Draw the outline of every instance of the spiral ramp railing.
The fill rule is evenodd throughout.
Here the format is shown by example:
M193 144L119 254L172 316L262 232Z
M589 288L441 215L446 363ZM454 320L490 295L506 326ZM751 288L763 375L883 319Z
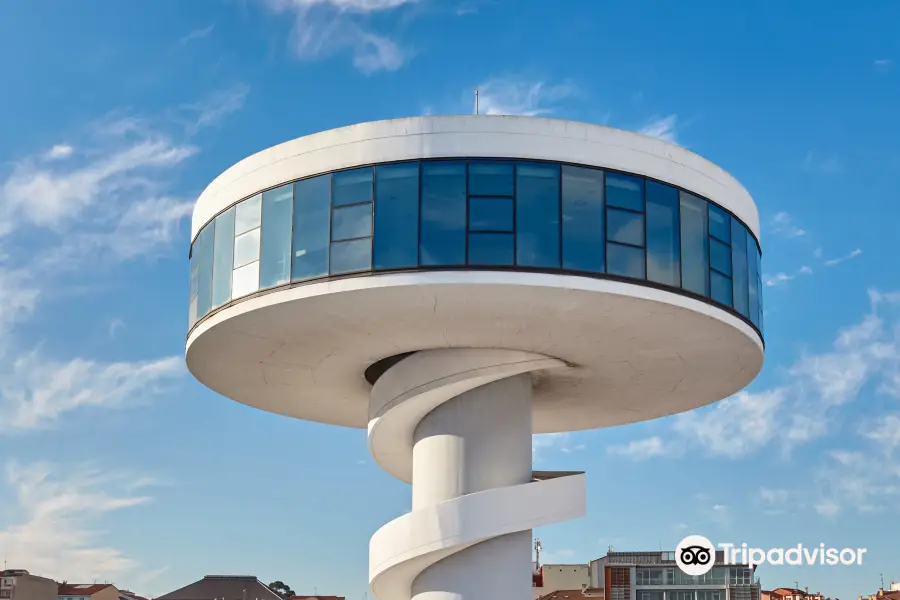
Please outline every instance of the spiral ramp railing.
M478 597L488 589L469 594L455 578L475 577L486 559L497 564L483 579L502 586L502 597L526 599L531 591L531 529L585 515L586 496L584 473L531 471L531 372L566 366L564 361L528 352L494 349L443 349L418 352L400 361L379 378L371 391L368 443L373 458L390 474L413 485L413 510L381 527L370 540L370 586L379 600L423 600ZM454 445L447 435L431 438L444 445L438 453L424 441L427 421L445 419L439 412L449 413L450 426L463 429L463 441ZM471 398L488 412L475 416L475 425L458 424L461 411L449 401L462 397ZM486 553L476 550L494 544ZM498 451L479 454L484 448ZM490 431L499 432L495 441Z

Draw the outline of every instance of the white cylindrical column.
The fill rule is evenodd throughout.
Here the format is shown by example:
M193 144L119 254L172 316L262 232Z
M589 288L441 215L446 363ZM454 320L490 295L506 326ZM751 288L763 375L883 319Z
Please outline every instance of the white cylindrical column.
M449 400L430 412L419 422L414 435L413 464L413 511L464 495L482 491L527 483L532 476L531 374L525 373L483 385ZM414 600L471 600L494 597L527 599L531 591L531 529L493 538L460 551L432 565L417 576L411 586Z

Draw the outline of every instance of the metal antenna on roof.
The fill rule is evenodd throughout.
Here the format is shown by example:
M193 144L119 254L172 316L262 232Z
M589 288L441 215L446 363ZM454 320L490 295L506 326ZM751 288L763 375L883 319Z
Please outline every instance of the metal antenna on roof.
M476 87L475 94L475 114L478 115L479 113L479 91Z

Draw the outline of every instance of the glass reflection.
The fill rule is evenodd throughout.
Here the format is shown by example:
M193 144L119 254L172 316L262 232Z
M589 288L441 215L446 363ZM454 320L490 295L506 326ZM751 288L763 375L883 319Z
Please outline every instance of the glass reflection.
M512 234L496 233L469 233L468 265L501 266L513 265L514 254L513 250L514 242Z
M643 212L644 208L643 185L643 180L637 177L608 172L606 176L606 200L607 206L621 208L636 211Z
M303 280L327 275L329 266L329 235L331 175L324 175L295 182L294 192L292 259L292 280Z
M731 279L714 270L710 270L710 274L711 298L716 301L729 306L732 306L732 296L733 292Z
M469 197L469 231L478 231L513 232L513 199L500 197Z
M332 206L340 206L363 202L371 202L373 190L372 167L365 167L346 171L337 172L333 174L332 191Z
M464 265L466 260L466 164L461 161L431 161L422 163L421 168L422 178L420 259L423 266Z
M734 308L745 317L749 317L749 277L747 247L747 240L748 236L746 228L736 219L732 219L732 240L733 296Z
M364 238L349 241L337 242L332 243L331 248L331 274L337 274L367 270L371 268L371 238Z
M680 255L679 206L678 191L674 188L652 181L647 183L646 191L647 247L647 279L672 286L680 286Z
M223 305L231 300L231 292L233 265L233 247L235 220L235 208L233 207L215 218L215 232L213 278L212 301L213 308Z
M636 213L609 208L607 210L607 237L610 242L640 246L644 246L644 214Z
M516 264L522 266L551 268L560 266L560 233L559 229L560 207L560 169L558 165L552 164L519 162L516 166L516 217L515 221L516 239Z
M338 241L370 236L372 232L372 205L368 203L332 209L332 241Z
M251 293L256 292L259 288L259 262L257 261L234 270L232 284L232 297L236 299Z
M613 243L609 243L606 250L607 258L607 272L613 275L641 279L645 279L645 257L643 248L623 245Z
M721 242L714 238L710 239L710 267L725 275L731 276L732 259L730 246Z
M261 222L261 207L262 195L257 195L236 205L235 230L235 236L260 226Z
M601 272L605 269L604 252L604 174L602 170L567 166L562 166L562 230L563 268L577 270Z
M257 228L243 234L237 236L234 241L234 267L237 268L259 259L260 229Z
M411 267L418 265L419 227L419 165L415 162L376 166L375 176L376 184L374 252L373 263L375 269Z
M709 203L709 234L714 237L728 244L730 243L731 226L730 223L730 215L716 205Z
M680 203L682 274L682 288L700 295L709 296L708 244L709 240L707 228L708 226L706 201L683 191L680 194Z
M471 161L468 166L468 195L487 196L494 195L513 196L513 163L496 161Z
M197 255L197 285L196 310L197 318L202 318L211 310L212 290L213 250L215 227L214 221L206 227L198 234L194 250Z
M286 283L290 280L291 262L292 214L293 193L294 185L286 185L264 193L262 203L262 216L260 262L260 287L267 288Z

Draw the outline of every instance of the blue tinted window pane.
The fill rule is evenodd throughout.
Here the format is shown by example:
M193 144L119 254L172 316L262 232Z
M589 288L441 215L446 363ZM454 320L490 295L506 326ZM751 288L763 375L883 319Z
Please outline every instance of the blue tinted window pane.
M729 306L732 306L732 282L731 278L725 276L715 271L710 271L711 298L716 301Z
M520 162L516 167L516 264L524 266L539 267L560 267L560 169L558 165Z
M332 243L331 250L331 273L336 274L367 270L371 268L371 238L364 238L350 241L338 242Z
M679 205L678 192L675 188L651 181L647 183L646 193L647 245L647 279L672 286L680 286L680 256Z
M606 180L606 198L607 206L617 207L639 211L644 211L643 180L639 178L630 176L612 173L607 173Z
M469 237L469 265L483 265L487 266L498 265L513 265L514 252L513 234L471 233Z
M682 263L682 288L698 294L709 296L708 245L709 241L707 225L707 209L705 201L685 192L680 192L681 247Z
M333 173L332 204L338 206L362 202L368 202L372 200L372 175L373 169L368 167Z
M732 256L733 278L733 296L734 308L745 317L749 317L748 261L747 248L747 232L743 224L733 218L732 223Z
M235 217L235 209L233 207L216 217L215 223L215 233L212 299L212 308L218 307L230 301L232 282Z
M602 272L604 268L604 185L603 172L595 169L567 166L562 166L562 197L563 267L567 269Z
M347 207L335 208L332 211L332 241L338 241L362 237L371 235L372 231L372 203L367 203Z
M190 266L190 282L189 305L189 328L193 326L197 320L197 296L199 273L198 247L195 239L191 249Z
M625 246L613 243L609 243L606 250L607 262L607 272L610 274L640 279L645 279L645 262L644 249L630 246Z
M726 275L731 276L732 259L730 246L719 241L714 238L710 240L710 267Z
M513 195L513 164L509 162L474 162L469 162L469 175L468 194L473 195Z
M504 231L511 232L513 227L513 198L475 197L469 197L469 229L473 231Z
M257 195L253 197L245 200L236 205L235 230L235 235L239 235L245 232L260 226L261 214L261 195Z
M760 278L760 256L758 247L753 236L748 234L747 239L748 265L749 316L752 323L760 328L761 303L760 300L761 285Z
M260 288L262 289L286 283L290 280L293 194L294 185L290 184L263 193L262 206L262 231L260 265Z
M644 216L643 214L609 208L607 211L607 237L609 241L640 246L644 246Z
M420 261L423 266L453 265L464 265L466 257L466 167L465 162L439 161L426 161L421 164L422 180Z
M419 187L419 167L417 162L390 165L376 167L376 182L374 268L384 268L409 267L418 265Z
M201 318L211 310L212 294L213 249L215 230L215 220L205 226L198 235L195 244L195 252L197 256L197 317Z
M730 243L731 226L730 217L725 211L710 203L708 206L709 212L709 234L726 243Z
M294 225L292 248L292 280L301 280L328 275L329 265L329 239L331 175L325 175L300 181L295 184L293 217Z
M759 327L761 334L764 334L764 305L763 290L761 270L761 257L759 253L757 253L755 258L756 258L757 271L758 275L757 280L757 297L759 306L758 313Z

